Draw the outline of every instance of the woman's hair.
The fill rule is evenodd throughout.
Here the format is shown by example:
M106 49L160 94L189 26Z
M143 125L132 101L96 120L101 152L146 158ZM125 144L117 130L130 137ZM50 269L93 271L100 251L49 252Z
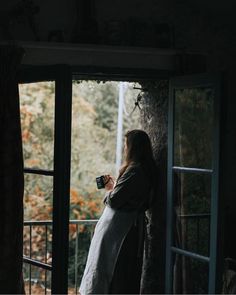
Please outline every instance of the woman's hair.
M124 173L128 166L132 163L140 163L143 168L145 172L145 173L150 180L153 187L155 186L156 182L156 167L155 160L154 160L152 147L150 139L148 135L145 131L137 129L129 131L125 134L126 142L126 152L123 166L121 167L119 175L120 176Z

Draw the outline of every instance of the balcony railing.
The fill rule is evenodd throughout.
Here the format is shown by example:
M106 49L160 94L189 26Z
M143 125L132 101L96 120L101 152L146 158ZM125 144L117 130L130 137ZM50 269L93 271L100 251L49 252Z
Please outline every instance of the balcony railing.
M25 288L26 294L51 294L51 272L52 268L51 261L52 221L24 221L24 254L23 258L24 264L24 272ZM85 263L86 257L86 253L88 250L95 226L98 220L70 220L69 259L69 275L68 279L69 283L69 288L68 293L74 294L78 294L78 288ZM83 259L80 261L81 256ZM79 243L81 238L81 244Z
M24 242L24 275L26 290L25 290L27 294L51 294L51 273L52 267L51 263L52 251L51 247L52 235L52 221L26 221L24 224L25 233ZM85 264L88 250L95 226L98 220L70 220L70 235L69 254L68 287L68 294L78 294L78 289ZM188 234L189 223L194 222L197 229L194 235L196 239L194 243L197 247L197 250L200 250L199 239L200 241L200 234L203 230L209 233L209 228L210 214L193 214L189 215L182 215L178 217L185 221L186 231ZM201 222L204 220L208 221L205 223ZM209 246L207 241L207 243L207 249Z

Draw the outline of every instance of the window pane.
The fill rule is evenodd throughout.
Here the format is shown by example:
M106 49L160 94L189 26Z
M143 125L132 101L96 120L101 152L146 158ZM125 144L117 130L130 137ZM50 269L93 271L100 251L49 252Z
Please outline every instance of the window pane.
M55 86L55 82L37 82L39 83L21 84L19 85L21 118L22 138L23 144L24 166L30 168L53 169L53 160L54 138L54 106Z
M195 89L181 89L175 90L175 100L174 145L174 162L175 166L193 167L200 168L212 168L212 142L213 120L213 90L209 88L197 88Z
M211 187L211 176L204 174L192 174L176 173L175 176L174 203L175 239L175 246L193 252L206 256L209 256L209 246L210 224L210 209Z
M197 260L192 258L177 254L174 254L174 259L173 278L174 276L173 284L173 288L174 294L208 294L208 276L209 276L208 272L209 270L208 263Z
M42 223L40 224L28 225L30 223L26 223L28 224L24 226L24 236L23 251L24 255L31 258L43 263L46 263L51 265L52 261L52 224L47 224L47 225ZM31 243L30 241L31 238Z
M52 224L47 224L43 221L52 221L52 210L53 188L53 177L49 176L45 176L32 174L25 174L25 183L24 206L24 219L27 223L24 224L24 236L23 251L24 255L45 263L51 264L52 254ZM33 224L32 222L37 222Z
M53 176L47 176L32 174L25 174L24 177L25 181L24 202L24 220L28 221L29 220L52 220L52 210L53 188Z
M44 269L31 265L33 266L27 265L29 264L24 263L23 271L24 277L24 284L26 295L31 294L51 294L51 271L45 271ZM31 280L31 287L30 284L30 278Z

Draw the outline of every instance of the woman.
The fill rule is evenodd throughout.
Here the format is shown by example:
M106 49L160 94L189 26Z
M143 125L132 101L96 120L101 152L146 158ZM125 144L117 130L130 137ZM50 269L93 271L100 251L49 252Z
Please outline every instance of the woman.
M86 265L80 288L81 295L94 294L136 294L140 293L140 286L145 228L145 212L150 206L153 200L153 192L155 188L156 178L156 166L153 157L151 143L147 133L141 130L131 130L125 136L125 161L120 170L116 185L112 176L105 175L105 186L106 192L104 200L105 208L96 226L93 238L91 242L90 248Z

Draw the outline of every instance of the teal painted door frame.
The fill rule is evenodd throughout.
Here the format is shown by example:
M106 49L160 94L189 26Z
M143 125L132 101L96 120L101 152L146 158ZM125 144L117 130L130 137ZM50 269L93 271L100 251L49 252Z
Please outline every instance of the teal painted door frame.
M208 264L209 269L208 284L208 293L212 294L220 292L218 285L219 281L217 277L219 273L218 268L218 261L219 257L218 248L218 230L219 220L218 216L219 188L219 174L220 120L221 79L220 75L215 75L203 74L201 75L197 75L177 77L170 79L169 88L168 134L168 147L167 190L167 229L166 252L166 280L165 285L166 293L169 294L173 293L173 270L174 258L176 254L187 257L200 262ZM175 109L176 91L180 89L200 89L208 88L212 89L213 95L213 99L212 156L212 164L209 170L204 167L182 167L181 165L175 166L174 152L175 126ZM174 172L180 173L208 175L211 180L210 224L209 249L209 255L201 255L176 246L173 235L174 235Z

